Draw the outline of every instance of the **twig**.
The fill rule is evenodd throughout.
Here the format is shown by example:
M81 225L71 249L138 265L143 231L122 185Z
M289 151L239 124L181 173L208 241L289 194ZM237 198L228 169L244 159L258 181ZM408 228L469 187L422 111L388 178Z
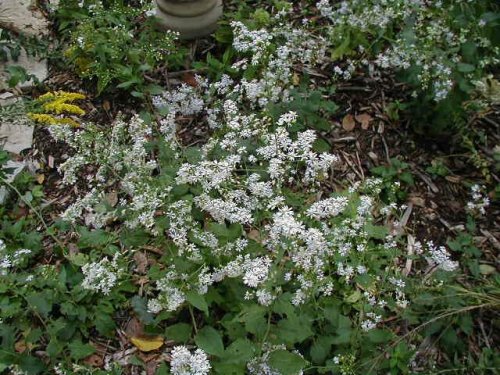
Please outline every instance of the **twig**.
M408 258L406 261L405 267L403 271L403 275L406 276L410 275L413 260L411 258L414 254L414 245L415 241L413 236L408 234L407 239L408 243L407 246L407 250Z
M497 250L500 250L500 241L497 240L488 230L484 229L480 229L480 231L483 235L487 237L488 239Z
M358 177L362 180L364 180L364 176L361 174L359 172L355 167L354 165L349 159L346 153L342 151L343 156L347 163Z
M415 165L413 165L415 174L425 183L427 184L433 193L439 193L439 188L431 181L429 177L424 174L420 171L418 169Z

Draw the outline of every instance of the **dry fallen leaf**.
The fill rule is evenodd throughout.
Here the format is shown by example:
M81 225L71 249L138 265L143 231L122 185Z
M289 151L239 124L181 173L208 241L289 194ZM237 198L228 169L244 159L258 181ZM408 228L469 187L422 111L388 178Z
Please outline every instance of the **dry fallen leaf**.
M294 86L298 86L300 82L300 78L298 74L296 73L294 73L292 77L292 82Z
M193 87L197 87L198 86L198 82L194 74L189 72L187 72L182 76L182 80L187 84Z
M84 359L83 362L88 365L90 366L99 368L103 366L104 364L104 362L100 355L94 354L92 354Z
M36 177L36 181L40 184L42 184L44 182L45 178L44 174L37 174Z
M356 121L358 121L361 125L362 129L366 130L367 129L368 129L370 123L373 119L370 115L366 113L363 113L356 116L355 117Z
M136 271L140 274L144 274L147 272L148 264L148 259L145 253L143 252L136 251L134 254L133 258L136 264Z
M19 340L21 341L16 342L14 346L15 350L19 353L23 353L27 348L27 346L24 340Z
M144 335L140 336L130 337L131 343L136 346L139 350L143 352L147 352L159 349L164 343L164 339L160 336L145 336Z
M130 337L138 337L143 336L144 330L142 323L135 317L132 317L127 323L126 327L125 328L125 334Z
M351 131L353 130L355 126L355 122L354 117L350 114L349 114L345 116L342 121L342 125L343 129L347 131Z
M111 207L115 207L118 202L118 195L116 191L112 191L108 193L107 193L105 197L106 200Z
M247 233L247 237L257 242L259 242L261 241L260 232L254 228Z

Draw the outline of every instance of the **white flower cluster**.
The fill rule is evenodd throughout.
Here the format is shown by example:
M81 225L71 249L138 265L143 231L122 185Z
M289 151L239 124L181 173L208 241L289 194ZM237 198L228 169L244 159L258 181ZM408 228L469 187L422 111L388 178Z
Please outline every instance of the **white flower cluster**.
M175 346L172 350L171 355L170 368L172 375L205 375L209 374L211 367L210 363L206 354L204 351L198 348L192 353L184 346Z
M86 179L90 188L88 193L69 206L62 215L67 221L75 222L83 216L90 218L88 224L98 228L105 225L116 216L113 212L97 210L96 205L106 203L106 189L115 182L119 184L126 196L120 200L118 206L123 208L122 215L128 219L124 222L129 228L134 228L140 225L149 229L154 233L154 218L157 210L162 204L168 193L168 189L161 188L153 182L152 174L157 167L157 163L149 154L146 148L152 133L152 127L148 125L137 115L128 121L118 118L111 128L103 128L90 124L83 126L81 130L73 131L67 126L50 127L51 134L56 140L65 141L75 150L75 155L60 165L59 170L64 176L63 181L67 184L73 184L84 169L86 174L90 166L98 166L96 171L87 175ZM117 175L122 178L117 181Z
M414 67L419 71L418 79L422 89L431 89L436 101L444 100L455 85L452 71L461 61L460 51L465 41L473 40L478 45L490 51L493 57L487 57L478 64L482 67L498 63L500 55L500 48L491 46L490 42L481 35L481 31L474 25L452 29L448 20L451 14L456 14L456 8L461 6L461 1L452 1L445 5L442 1L407 0L356 0L335 2L327 0L321 0L316 5L322 16L330 20L331 26L328 30L335 46L344 42L346 29L351 29L370 35L397 32L390 46L378 54L374 61L367 61L364 47L359 46L360 62L373 70L374 66L385 69L390 68L404 70ZM345 71L336 65L333 72L335 77L349 79L357 63L348 59ZM399 32L400 25L407 25L403 31Z
M311 206L307 211L307 215L312 218L320 220L321 219L332 217L336 216L345 210L349 202L347 197L335 197L322 200L317 202L311 205ZM363 207L363 211L365 210Z
M128 122L119 119L110 130L90 125L69 134L62 129L53 132L54 136L66 138L77 153L60 169L69 176L84 167L98 167L90 179L92 190L68 210L65 217L75 220L84 213L93 215L95 225L121 219L131 228L142 227L159 236L165 234L169 243L164 262L170 262L163 276L148 291L148 312L174 311L182 307L190 292L207 293L209 287L228 278L238 279L245 288L245 297L267 307L285 291L292 294L291 302L298 306L313 298L333 295L337 287L350 288L358 277L373 279L374 288L383 283L370 261L376 253L389 258L398 252L397 240L391 236L374 238L368 231L375 227L372 211L377 207L377 196L383 185L381 179L369 179L352 187L343 195L336 194L326 182L339 158L330 153L314 151L317 134L313 130L297 131L300 119L292 110L271 116L267 106L270 102L286 103L293 80L293 66L298 63L306 67L320 61L324 53L324 41L311 38L304 30L295 30L277 18L275 26L256 34L256 42L252 44L251 31L239 24L235 25L235 48L243 54L259 53L255 78L238 82L226 76L212 83L197 77L197 87L183 85L154 99L155 105L168 109L158 129L135 117ZM210 126L210 133L199 153L189 154L175 134L185 116L193 116ZM117 280L112 263L106 259L84 266L86 288L108 293ZM398 283L377 295L376 309L363 315L366 328L376 325L387 313L388 305L403 307L407 303L402 286ZM122 195L115 208L102 207L109 184L116 184ZM170 266L177 257L190 261L197 269L183 273ZM391 214L394 207L390 205L379 216L380 220ZM151 138L165 141L152 152ZM388 276L396 275L398 270L387 269Z
M182 277L177 274L174 267L172 267L163 278L157 281L156 288L160 293L157 298L151 299L148 302L148 311L152 313L158 313L164 310L169 311L174 311L180 307L185 302L186 298L185 294L177 287L175 285L175 281Z
M122 270L118 264L118 260L121 254L116 253L111 261L106 257L97 262L88 263L82 266L82 272L84 276L81 286L85 289L95 292L99 292L108 296L112 289L117 283Z
M4 276L8 274L9 270L14 267L18 266L24 262L32 253L32 251L28 249L18 249L12 252L7 252L7 247L4 240L0 239L0 276Z
M427 259L430 263L434 265L440 269L450 272L456 270L458 267L458 262L450 260L450 255L444 246L435 246L431 240L426 243L427 249Z
M476 184L470 187L471 193L470 191L471 200L467 204L466 208L468 212L475 214L486 215L486 208L490 205L490 201L487 195L483 193L484 188Z

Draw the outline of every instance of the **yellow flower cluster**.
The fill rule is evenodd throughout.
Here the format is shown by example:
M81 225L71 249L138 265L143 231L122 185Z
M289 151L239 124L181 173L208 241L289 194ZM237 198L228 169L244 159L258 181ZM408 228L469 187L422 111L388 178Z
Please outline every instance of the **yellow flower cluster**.
M68 124L76 127L80 126L78 122L71 118L62 116L60 115L72 115L81 116L85 114L85 111L77 105L71 103L77 100L85 99L85 95L78 93L76 93L61 91L49 92L37 98L36 103L41 105L40 113L28 113L29 117L35 121L40 123L49 125Z
M79 123L74 120L70 118L58 118L52 115L46 114L37 114L31 113L30 112L29 117L36 122L43 124L52 125L67 124L75 127L79 127L80 125Z

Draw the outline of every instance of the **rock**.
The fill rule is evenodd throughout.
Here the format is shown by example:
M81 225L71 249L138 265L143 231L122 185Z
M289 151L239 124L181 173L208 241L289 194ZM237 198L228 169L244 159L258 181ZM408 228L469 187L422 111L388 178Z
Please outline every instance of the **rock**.
M39 59L33 56L29 56L24 49L21 49L20 55L17 61L11 60L5 63L0 63L0 88L6 89L8 86L7 82L9 78L9 74L4 70L9 66L20 66L24 68L28 74L32 74L41 82L47 78L48 74L47 60L43 59ZM33 80L18 83L18 87L23 88L29 87L34 84Z
M29 125L16 124L8 123L0 123L0 145L3 149L7 151L15 154L19 154L26 149L31 148L32 144L33 136L33 126Z
M12 93L8 92L5 92L0 94L0 107L8 106L13 104L17 102L20 99L17 97Z
M36 0L0 0L0 26L29 36L37 36L35 37L46 36L49 34L48 21L40 10L36 6Z
M35 0L0 0L0 26L9 30L29 36L40 37L48 37L49 33L49 25L48 21L40 10L36 6ZM17 61L10 60L6 63L0 63L0 89L4 89L8 87L7 83L8 75L5 71L5 67L16 65L23 67L29 74L33 74L40 81L46 80L48 74L47 61L38 59L28 55L23 48ZM31 80L20 84L20 87L28 87L34 84Z

